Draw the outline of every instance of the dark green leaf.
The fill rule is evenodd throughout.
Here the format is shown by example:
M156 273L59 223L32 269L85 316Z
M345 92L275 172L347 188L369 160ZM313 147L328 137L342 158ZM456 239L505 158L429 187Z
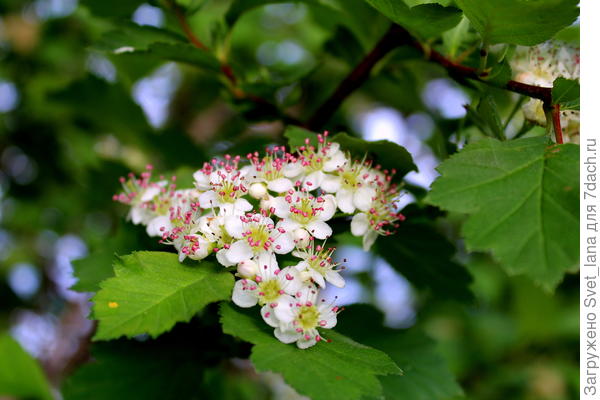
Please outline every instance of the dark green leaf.
M415 6L410 8L401 0L365 0L371 5L394 22L404 27L411 32L423 38L428 38L438 36L442 33L454 27L460 22L462 14L459 9L452 7L444 7L438 4L424 4Z
M209 303L229 299L233 283L233 275L223 268L208 262L199 262L180 263L176 254L160 252L137 252L120 258L114 265L115 276L101 283L101 289L93 298L94 303L93 314L100 321L94 340L114 339L123 336L130 337L144 333L155 337L172 328L176 322L187 321Z
M114 275L113 266L113 261L116 256L112 251L100 251L92 254L85 258L73 261L74 276L79 280L69 289L81 292L95 292L99 290L101 282L113 276Z
M507 43L531 46L551 39L557 32L573 23L579 15L578 0L544 0L540 1L516 0L457 0L458 5L483 37L484 42L491 44L498 43Z
M318 142L317 139L317 134L313 132L297 126L291 125L286 128L284 133L284 137L288 138L288 144L291 150L293 151L302 146L306 145L307 138L311 145L316 146Z
M571 144L559 145L550 145L545 137L538 137L502 142L492 139L485 139L469 145L440 165L439 169L441 176L433 183L429 198L431 203L449 211L465 213L470 215L463 229L467 247L471 250L489 250L505 269L512 274L526 274L547 289L554 289L565 273L576 265L579 255L579 165L579 146Z
M472 278L466 269L452 260L456 251L452 244L429 223L412 219L411 214L407 214L407 220L401 224L394 235L379 238L376 243L376 251L381 256L395 269L416 286L420 288L429 288L434 296L441 298L449 298L464 301L471 301L473 296L469 288Z
M47 400L53 400L49 385L42 370L36 361L26 352L21 347L9 334L0 334L0 397L30 399Z
M570 80L563 78L559 78L554 81L552 91L552 98L553 104L560 104L560 110L580 110L580 85L578 81L574 80Z
M400 179L408 173L412 171L418 171L417 167L414 163L411 155L405 148L395 143L386 140L372 141L368 141L350 136L345 133L339 133L331 138L331 140L340 144L342 150L348 151L359 159L367 155L367 158L373 161L375 165L381 165L382 168L390 170L395 169L396 171L395 179Z
M286 382L299 392L315 400L359 399L364 396L378 396L381 392L381 385L376 377L383 375L396 375L401 372L394 362L384 353L357 343L342 335L333 331L324 333L331 343L321 342L310 348L304 350L298 349L295 345L281 343L272 334L273 329L262 320L257 310L240 310L229 304L221 303L221 319L224 332L254 344L252 351L251 360L258 371L272 371L282 374Z
M399 376L383 376L379 378L383 387L383 392L386 400L446 400L463 394L461 389L448 367L445 361L436 349L434 342L418 329L414 328L406 330L389 329L383 326L383 317L379 311L370 306L360 304L350 306L345 310L338 326L341 332L354 335L360 341L385 352L402 368L403 374Z
M82 0L82 4L88 7L93 14L100 17L130 17L136 9L142 4L146 2L145 0L104 0L100 1L94 0Z

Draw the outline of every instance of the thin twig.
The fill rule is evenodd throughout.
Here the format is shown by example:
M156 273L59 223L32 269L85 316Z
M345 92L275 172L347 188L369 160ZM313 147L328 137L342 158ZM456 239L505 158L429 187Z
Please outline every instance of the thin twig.
M478 73L477 68L466 66L449 59L440 53L420 43L406 29L394 23L375 47L339 85L334 92L323 104L307 122L306 127L313 130L320 129L332 116L346 98L366 81L377 62L394 49L403 45L409 45L421 51L427 59L440 65L445 68L450 76L458 80L470 79L511 91L523 95L541 100L548 104L552 102L551 88L531 85L511 80L504 85L500 86L494 82L486 80L487 72Z
M552 122L553 124L556 141L556 143L561 144L563 144L563 140L561 123L560 116L560 104L555 104L552 108Z
M175 1L171 0L167 0L167 4L173 11L176 17L179 24L188 40L196 47L204 51L208 51L208 46L204 45L194 33L187 21L187 19L183 10Z

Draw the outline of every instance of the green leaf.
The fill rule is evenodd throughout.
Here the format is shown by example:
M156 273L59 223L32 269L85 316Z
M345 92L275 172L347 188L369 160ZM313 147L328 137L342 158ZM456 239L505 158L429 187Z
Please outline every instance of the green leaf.
M0 334L0 397L17 398L25 398L49 400L53 400L50 387L42 370L36 361L26 352L21 347L9 334Z
M284 133L284 137L288 138L288 144L291 150L294 151L299 147L306 145L306 139L308 139L311 145L315 146L318 144L317 139L317 134L313 132L297 126L291 125L286 128Z
M382 384L385 400L446 400L463 394L462 390L451 373L446 362L438 352L434 342L418 329L414 328L406 330L391 329L383 326L383 315L371 306L359 304L347 307L338 325L337 329L344 333L353 334L360 341L387 353L400 367L404 373L400 376L383 376L379 378Z
M382 257L395 269L416 286L420 288L430 288L433 295L439 298L448 298L468 302L473 300L473 295L469 288L472 278L468 271L461 265L452 260L456 251L453 245L444 236L437 232L432 224L414 220L408 213L405 222L401 223L394 235L379 238L376 242L376 252Z
M326 331L326 337L332 341L328 343L322 342L308 349L302 350L293 345L279 342L273 335L273 329L263 322L257 310L248 310L242 311L227 303L221 303L221 319L223 326L223 332L240 338L253 344L251 360L258 371L272 371L282 374L286 382L301 394L308 396L313 400L359 399L364 396L377 396L381 394L382 388L377 376L401 374L401 370L385 353L355 342L347 337L333 331Z
M580 85L578 81L574 80L570 80L563 78L558 78L553 82L552 97L553 104L560 104L560 110L580 110Z
M361 158L366 154L368 159L372 160L375 164L381 165L383 169L396 170L395 179L400 179L408 173L412 171L417 171L418 169L414 163L411 155L405 148L395 143L386 140L372 141L368 141L350 136L345 133L340 133L332 137L332 141L339 143L342 149L351 153L356 157Z
M75 291L84 292L95 292L99 290L101 282L113 276L114 274L112 266L115 256L113 252L109 251L100 251L94 253L87 257L82 259L76 260L72 262L74 271L74 275L78 280L70 289Z
M286 3L290 3L290 0L235 0L230 7L226 14L225 19L228 25L230 26L234 25L241 16L243 14L248 11L258 7L270 4ZM292 2L298 2L318 5L320 1L316 0L297 0Z
M504 129L501 122L497 105L493 97L489 94L484 94L480 100L476 110L472 108L468 108L467 113L470 118L480 130L489 136L492 136L504 140L505 138Z
M428 38L438 36L442 33L454 27L460 22L462 14L459 9L452 7L444 7L438 4L424 4L415 6L410 8L401 0L365 0L372 6L394 22L404 27L413 33L423 38Z
M578 0L483 0L457 0L458 5L469 19L474 28L481 34L483 41L490 44L499 43L506 43L531 46L551 39L557 32L573 23L579 15Z
M579 253L579 188L579 146L571 144L559 145L550 145L545 137L537 137L504 142L491 139L485 139L467 146L461 151L440 165L438 169L441 175L433 184L428 201L448 211L470 214L463 230L468 250L489 250L510 274L525 274L547 289L553 289L562 278L564 273L577 264Z
M116 276L101 283L101 289L93 298L94 303L93 314L100 321L94 340L114 339L123 336L130 337L144 333L154 337L172 328L176 322L187 321L209 303L229 299L233 283L233 276L223 268L208 262L180 263L176 254L160 252L137 252L120 258L114 266Z
M163 60L182 62L213 71L219 71L220 65L217 59L210 53L190 45L185 38L180 35L164 29L148 26L141 26L131 23L120 25L119 29L107 32L94 47L97 50L114 54L146 54L151 57Z

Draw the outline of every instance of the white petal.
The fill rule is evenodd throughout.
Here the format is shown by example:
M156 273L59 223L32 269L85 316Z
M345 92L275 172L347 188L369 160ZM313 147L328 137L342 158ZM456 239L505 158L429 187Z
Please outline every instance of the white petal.
M204 191L209 190L210 188L210 176L205 174L202 170L198 170L193 174L194 182L195 180L195 185L199 190Z
M279 193L285 192L289 190L293 187L293 183L288 179L284 178L279 178L268 182L267 186L269 190Z
M360 236L365 235L370 225L368 217L365 213L358 213L352 218L351 225L351 231L354 236Z
M292 235L286 232L286 233L281 234L277 237L273 243L272 248L275 253L280 254L286 254L290 252L295 248L295 244Z
M290 295L295 295L303 287L303 283L301 278L300 273L296 268L292 267L286 267L278 274L277 278L281 287L286 293Z
M293 267L295 268L299 271L303 271L307 269L309 267L309 263L305 261L301 261L295 266Z
M345 189L340 189L336 195L337 205L340 210L345 213L352 214L355 210L355 206L353 200L353 195L352 191Z
M161 192L161 188L158 186L151 186L144 191L140 199L141 202L146 202L150 201Z
M267 252L260 252L257 259L258 269L258 274L263 280L267 280L272 279L276 276L276 271L279 271L279 267L275 255L271 253Z
M240 307L247 308L252 307L256 305L258 301L258 289L252 290L251 291L250 287L257 287L256 283L250 280L242 280L237 280L234 286L232 297L233 302ZM244 285L244 281L247 283Z
M152 219L148 224L146 229L148 236L162 236L163 233L172 229L172 225L168 216L159 216ZM161 228L165 228L162 231Z
M225 217L225 228L228 234L235 238L239 239L243 238L243 231L244 225L241 220L239 215L235 215L233 216L229 216Z
M232 244L228 250L226 255L228 260L233 263L236 264L249 259L253 256L253 252L251 247L246 240L238 240Z
M214 191L210 190L210 191L205 192L200 195L198 201L200 203L200 207L205 208L205 209L215 207L219 205L219 204L216 193Z
M281 330L280 328L276 328L274 331L274 336L279 340L282 342L287 344L296 342L301 336L302 335L294 330Z
M301 336L296 342L297 347L301 349L305 349L313 346L317 343L315 338L314 336L310 336L310 337L307 341L306 339L302 334Z
M318 239L324 240L331 236L332 230L330 226L326 222L317 220L309 223L307 227L308 232L313 236Z
M324 321L324 324L321 326L324 328L330 329L336 326L337 322L337 313L331 310L331 305L327 304L321 304L318 309L320 314L320 321Z
M347 160L343 152L339 151L330 156L329 160L326 161L323 165L323 170L327 172L335 171L336 170L342 167L347 161Z
M272 327L276 328L280 326L280 322L277 319L273 310L269 305L266 305L261 308L261 315L266 323Z
M355 205L359 210L364 211L368 211L371 207L373 199L376 195L375 189L368 187L360 187L355 193L353 197L353 201Z
M236 200L234 206L234 210L237 212L244 213L250 211L253 207L251 203L247 200L243 198L241 198Z
M363 248L365 251L369 251L371 247L374 243L377 238L378 235L376 231L372 230L368 230L366 234L363 237Z
M330 283L335 286L341 288L345 287L345 281L343 277L341 276L339 272L331 270L328 270L325 275L325 279Z
M290 204L286 201L284 197L277 197L273 199L271 203L274 209L275 209L274 213L277 217L282 218L287 218L290 214Z
M221 250L217 252L216 257L218 262L222 265L226 267L232 266L236 264L236 263L230 261L227 257L228 250L224 249L221 249Z
M280 323L287 324L291 323L295 319L295 314L292 307L294 306L295 300L291 296L285 295L281 295L277 302L277 306L272 309L277 319Z
M317 271L311 270L310 276L317 285L323 289L327 288L326 287L326 285L324 277L319 273Z
M133 224L137 225L141 223L143 223L146 218L146 209L143 208L138 206L133 206L135 207L132 207L129 213L129 217Z
M296 162L294 163L289 163L285 165L282 169L283 175L289 178L294 178L303 173L303 167L300 162Z
M332 218L335 213L336 209L336 203L334 195L326 195L322 197L325 201L320 205L324 209L318 214L319 220L326 221Z
M307 176L305 178L303 182L303 187L310 191L318 189L325 176L325 175L322 171L318 170L311 173Z
M325 174L325 176L320 186L323 191L330 193L335 193L339 190L341 183L341 179L340 177L335 175Z

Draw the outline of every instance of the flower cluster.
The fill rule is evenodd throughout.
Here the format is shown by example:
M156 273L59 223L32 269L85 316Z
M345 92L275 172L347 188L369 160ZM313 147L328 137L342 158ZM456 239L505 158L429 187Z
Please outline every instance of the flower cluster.
M257 152L248 154L245 158L226 156L222 159L213 159L193 174L195 188L176 189L174 178L170 181L161 177L155 181L151 181L151 167L139 177L120 178L125 191L114 196L114 200L130 205L129 219L135 224L145 224L148 235L161 237L159 242L175 246L181 262L186 258L200 260L214 254L217 261L225 267L236 267L236 281L232 296L233 303L241 307L260 306L263 320L274 329L274 335L283 343L296 343L299 348L307 348L322 340L319 330L334 328L340 308L320 297L320 290L330 284L340 288L346 285L340 272L344 268L333 259L334 248L326 247L325 242L333 233L330 221L335 215L345 218L351 217L351 233L363 237L363 247L368 250L379 235L390 235L403 218L395 204L399 194L397 186L391 182L394 172L372 166L369 161L352 159L337 143L327 141L327 133L318 136L318 143L315 147L308 141L294 152L288 152L284 146L271 147L262 158ZM279 263L284 254L290 266L282 268Z
M560 77L580 81L580 49L562 42L548 41L537 46L520 48L511 66L515 74L515 80L528 84L545 87L552 87L554 80ZM580 118L580 111L567 110L561 112L561 125L565 141L579 142ZM523 107L525 118L541 126L547 125L542 100L530 99Z

